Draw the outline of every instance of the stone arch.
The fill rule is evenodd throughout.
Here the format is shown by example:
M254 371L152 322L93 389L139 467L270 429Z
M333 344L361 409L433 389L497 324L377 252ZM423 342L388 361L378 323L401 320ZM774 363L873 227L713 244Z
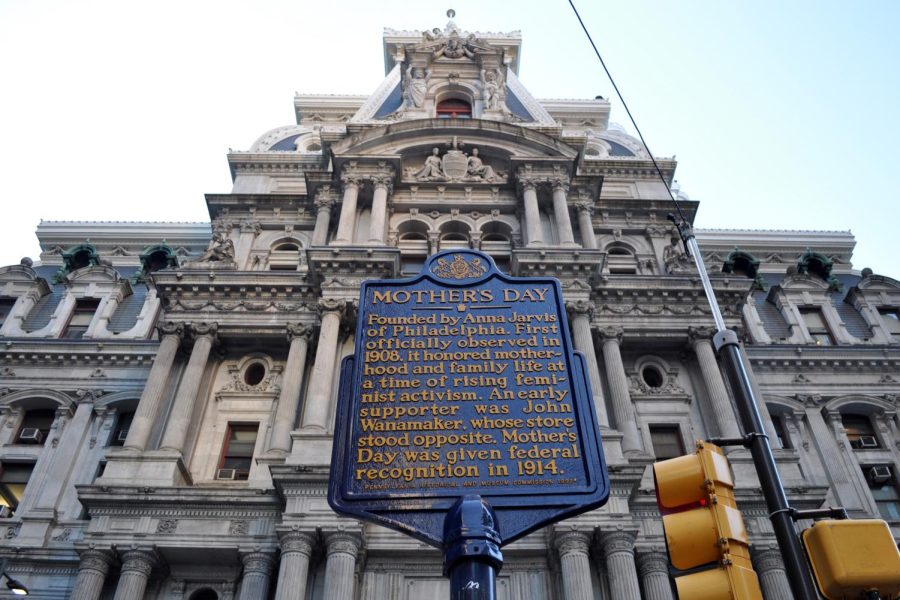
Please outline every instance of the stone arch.
M95 400L95 406L102 407L109 409L114 409L118 411L129 410L136 410L140 397L140 393L135 391L122 391L104 395Z
M102 265L92 265L74 271L68 274L66 279L71 282L87 283L94 282L113 282L118 281L120 277L118 272L113 267Z
M721 270L726 273L744 273L751 279L756 277L760 262L754 255L736 248L729 253L724 262Z
M306 125L289 125L275 128L266 132L257 139L250 148L250 152L262 152L273 151L273 147L286 142L292 142L295 147L285 151L300 151L315 152L306 149L313 138L319 139L313 127ZM322 152L320 147L318 152Z
M838 397L826 402L823 406L823 411L833 411L841 413L850 412L871 415L890 413L897 412L893 404L877 397L858 394L851 394Z
M65 393L53 390L30 389L13 392L0 399L0 407L7 408L13 408L25 410L44 409L70 409L74 407L76 403L72 397Z

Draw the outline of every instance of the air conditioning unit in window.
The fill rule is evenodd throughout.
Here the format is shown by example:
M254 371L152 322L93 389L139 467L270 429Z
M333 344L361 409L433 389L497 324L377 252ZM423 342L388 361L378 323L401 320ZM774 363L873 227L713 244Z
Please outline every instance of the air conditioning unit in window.
M43 442L43 434L38 428L23 428L19 434L18 441L24 443L34 443L38 444Z
M892 478L891 469L887 466L874 466L869 469L868 474L870 480L874 483L882 484L888 481Z
M858 439L858 448L878 448L878 442L876 437L867 435L865 436L860 436Z
M234 480L236 477L236 469L218 469L216 476L216 480Z
M128 434L128 429L123 429L118 432L117 437L117 441L121 442L125 442L126 439Z
M10 518L12 515L12 511L10 507L8 506L4 506L0 507L0 519Z

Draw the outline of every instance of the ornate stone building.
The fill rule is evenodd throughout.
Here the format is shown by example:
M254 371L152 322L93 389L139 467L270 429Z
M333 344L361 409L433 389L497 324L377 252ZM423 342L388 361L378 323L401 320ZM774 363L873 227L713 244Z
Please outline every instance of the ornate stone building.
M351 351L360 281L416 273L428 255L447 248L478 247L513 275L551 275L563 283L575 346L586 354L613 490L606 507L539 531L506 548L497 588L500 599L672 599L649 463L690 451L694 439L740 432L710 341L712 321L699 279L672 234L668 193L677 163L659 157L664 184L638 141L608 123L607 100L536 100L517 78L521 41L518 34L469 34L450 22L443 30L384 32L385 80L370 96L295 96L296 124L269 131L247 151L229 153L234 191L206 196L212 224L42 222L40 262L0 267L0 497L0 549L10 575L28 585L34 598L114 599L427 599L448 597L439 552L393 532L335 516L326 503L338 363ZM800 508L842 505L855 517L882 516L900 537L900 420L900 282L850 267L854 238L846 232L716 230L697 232L726 321L743 334L767 426L791 501ZM767 599L791 597L748 453L731 450L740 501L751 533L756 564ZM682 194L681 203L691 219L698 205Z

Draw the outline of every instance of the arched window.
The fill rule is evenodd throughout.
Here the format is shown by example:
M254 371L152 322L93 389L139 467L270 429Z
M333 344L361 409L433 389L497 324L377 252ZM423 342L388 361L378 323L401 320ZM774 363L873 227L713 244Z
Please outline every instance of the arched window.
M190 596L190 600L218 600L219 596L215 591L210 588L203 588L196 591Z
M276 271L297 271L301 261L300 256L301 248L300 244L292 240L275 244L271 249L268 262L269 270Z
M608 272L611 274L637 274L637 262L633 253L629 248L618 245L613 245L607 249L607 260Z
M449 119L453 118L464 119L468 119L472 117L472 108L470 103L464 100L456 98L452 98L441 101L437 104L436 111L437 118L442 119Z

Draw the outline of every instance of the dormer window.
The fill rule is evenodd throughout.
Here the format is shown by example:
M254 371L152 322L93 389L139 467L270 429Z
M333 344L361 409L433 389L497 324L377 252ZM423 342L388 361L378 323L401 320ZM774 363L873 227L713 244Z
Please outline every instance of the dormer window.
M441 101L437 104L436 111L437 118L442 119L468 119L472 118L472 105L464 100L454 98Z
M62 337L66 339L81 339L86 332L99 306L100 300L95 298L85 298L77 300L69 322L63 333Z

